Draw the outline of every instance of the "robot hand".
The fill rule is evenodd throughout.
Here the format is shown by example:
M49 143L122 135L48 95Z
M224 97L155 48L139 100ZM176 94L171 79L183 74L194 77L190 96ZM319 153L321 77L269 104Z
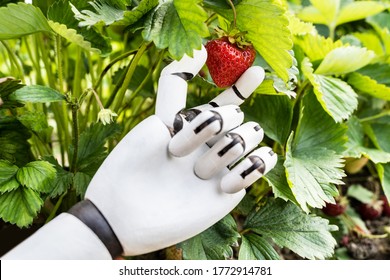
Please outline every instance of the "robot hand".
M207 51L203 48L194 52L194 58L186 56L179 61L175 61L163 69L159 81L156 105L156 114L146 119L133 129L113 150L102 165L91 182L85 197L96 206L107 220L121 243L125 255L137 255L157 250L185 240L205 230L229 213L243 198L246 188L275 166L278 157L267 146L253 151L263 138L263 131L257 123L251 122L242 124L244 116L238 106L257 88L264 78L264 70L257 66L249 68L233 86L223 92L209 103L186 111L181 109L185 107L187 91L187 80L197 74L206 61ZM231 170L227 167L237 162L249 153L251 153Z
M244 117L238 106L254 91L264 78L263 68L255 66L248 69L231 88L227 89L209 103L189 110L183 110L186 104L187 80L196 75L206 61L207 51L203 48L194 52L193 58L185 56L179 61L174 61L163 69L159 81L156 104L156 113L143 121L127 134L108 156L93 178L86 192L85 199L70 209L68 213L62 213L32 236L2 257L7 259L95 259L115 257L120 254L129 255L139 255L160 249L188 239L208 228L226 215L238 204L245 194L245 189L275 166L277 157L269 147L256 148L263 138L263 131L257 123L251 122L242 124Z

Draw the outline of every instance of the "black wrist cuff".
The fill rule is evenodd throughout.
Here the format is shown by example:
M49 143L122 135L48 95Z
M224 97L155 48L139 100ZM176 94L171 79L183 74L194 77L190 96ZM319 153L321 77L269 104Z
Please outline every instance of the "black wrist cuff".
M89 200L83 200L72 207L68 212L76 217L80 220L94 232L103 243L108 250L110 254L113 259L119 256L124 251L117 237L110 226L105 218L102 214L93 203Z

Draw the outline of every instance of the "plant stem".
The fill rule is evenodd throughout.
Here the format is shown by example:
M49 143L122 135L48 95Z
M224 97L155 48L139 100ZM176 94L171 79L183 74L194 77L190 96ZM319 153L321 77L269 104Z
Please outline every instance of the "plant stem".
M58 88L61 93L63 93L63 77L62 52L61 54L62 48L62 40L61 36L57 34L55 38L56 44L56 50L57 62L58 76L59 84Z
M114 112L119 110L121 106L123 100L129 84L130 84L132 77L139 62L142 56L146 50L149 45L149 44L144 42L138 50L127 72L123 83L116 97L114 107Z
M369 122L374 120L379 119L386 116L390 116L390 111L386 110L388 111L384 111L380 113L379 114L364 118L360 119L360 122Z
M73 146L74 148L72 160L70 167L70 171L73 173L75 173L77 169L78 146L79 142L79 137L78 118L78 108L79 108L78 104L74 103L72 105L72 110L73 130Z
M65 145L61 148L65 150L68 146L69 148L70 140L69 130L68 125L69 127L68 119L67 104L64 102L57 107L59 118L59 120L62 124L64 139L63 145ZM57 34L55 38L56 53L57 59L58 82L59 83L58 88L59 91L63 94L64 94L64 81L63 76L62 53L62 38L61 36Z
M81 47L77 46L76 49L76 58L74 76L73 85L73 89L72 94L76 99L80 96L81 92L81 79L82 59L82 54Z
M231 7L233 12L233 24L234 26L232 27L236 28L236 21L237 15L235 7L232 1L233 0L227 0L227 1Z
M94 89L90 90L92 91L99 106L100 110L103 110L104 108L104 107L97 93Z
M101 83L103 78L112 67L113 66L118 62L126 58L131 55L132 55L136 53L136 50L131 50L117 57L110 62L104 69L100 75L98 80L95 84L93 88L96 89L99 87Z
M49 222L55 217L56 213L58 210L63 200L67 193L68 192L66 192L62 194L59 198L53 209L50 214L48 218L46 219L45 224L47 224Z
M5 48L7 52L11 62L11 65L15 65L14 66L16 70L14 71L17 72L17 75L14 75L18 77L23 81L24 81L24 77L22 68L21 68L20 64L19 64L16 56L9 46L7 42L3 41L1 41L1 42Z

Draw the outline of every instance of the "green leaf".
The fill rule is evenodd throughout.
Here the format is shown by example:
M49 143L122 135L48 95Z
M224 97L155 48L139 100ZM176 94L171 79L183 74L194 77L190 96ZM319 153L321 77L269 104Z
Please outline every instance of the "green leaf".
M0 78L0 98L4 99L3 100L9 96L12 93L18 89L22 88L25 85L21 84L20 85L21 80L16 80L15 78L11 77L2 77L4 78Z
M15 165L14 165L7 161L1 160L0 161L0 193L8 192L13 190L19 187L19 183L16 181L15 176L19 168Z
M95 123L90 127L80 134L79 141L79 146L77 158L77 170L86 173L92 177L96 171L103 161L107 155L106 149L105 147L106 141L118 135L120 131L119 125L115 123L104 125L100 123ZM73 147L71 147L70 158L74 157L73 156Z
M286 15L289 20L289 28L291 31L293 36L294 35L304 35L310 33L315 32L315 28L313 24L311 23L307 23L302 21L295 15L290 11L289 10L286 14Z
M280 198L286 201L290 201L298 205L299 205L289 185L286 177L286 173L285 169L283 165L284 159L282 156L278 156L278 161L276 165L270 172L266 174L265 179L269 184L272 188L273 193L276 198Z
M372 1L354 1L342 7L339 13L337 20L337 25L362 19L366 18L372 15L382 12L387 7L383 3Z
M370 124L371 129L372 133L370 135L369 133L370 129L366 129L366 132L375 144L377 148L382 150L388 153L390 153L390 142L388 138L390 134L390 124L388 121L388 119L384 118L384 123L379 122L380 119L376 120L378 121Z
M303 100L303 108L300 114L298 126L295 135L291 134L287 143L285 165L288 182L299 204L305 212L309 212L308 205L312 207L321 208L325 205L325 202L334 202L333 197L339 194L334 184L344 184L341 180L344 175L343 164L341 153L345 150L344 145L347 140L345 136L346 130L344 125L335 123L322 109L312 93L308 92Z
M240 236L237 230L236 224L232 216L228 215L220 221L202 233L190 239L183 242L178 245L183 251L183 259L200 260L204 259L221 260L232 257L233 253L231 246L236 245Z
M52 199L61 195L67 191L72 185L73 181L73 173L63 169L63 168L57 161L53 156L46 156L42 159L48 162L53 165L56 171L56 177L52 182L51 191L49 195Z
M345 119L348 119L349 117L357 107L358 104L357 95L349 85L345 82L337 78L329 77L322 75L317 74L313 74L313 70L312 65L306 57L302 63L302 70L305 75L310 81L314 88L314 92L318 100L321 104L323 108L336 122L340 122Z
M22 114L16 117L25 127L34 132L39 138L41 140L45 143L47 143L51 142L51 135L53 128L48 125L47 115L43 112L39 111L31 112L27 111Z
M266 135L280 144L283 145L285 144L289 135L290 131L293 114L292 102L286 95L278 96L258 95L252 99L251 105L248 105L242 108L246 112L246 117L254 121L258 122L263 129Z
M355 72L356 73L351 73L348 77L348 83L354 87L354 88L363 93L365 93L377 98L390 101L390 87L387 86L383 84L378 83L375 79L371 78L368 76L362 75L361 73Z
M345 46L338 48L334 49L329 52L316 70L315 72L316 74L331 75L339 75L347 73L353 72L365 66L370 63L375 56L375 53L364 48L357 47L353 46ZM360 59L355 59L358 57Z
M176 0L170 0L163 2L152 11L148 17L145 24L145 28L142 33L145 41L153 41L157 48L162 49L168 48L168 50L174 59L178 60L185 54L192 56L194 49L200 49L203 37L207 37L209 33L207 26L205 22L208 16L204 9L198 4L200 0L190 0L186 1Z
M82 27L86 26L90 27L102 21L105 25L110 25L115 22L122 19L124 15L124 11L118 7L109 5L106 1L102 0L97 0L89 3L96 11L96 13L89 10L83 10L79 12L76 7L72 5L72 10L74 11L76 19L80 20L79 26Z
M157 0L141 0L138 5L130 11L125 11L124 14L124 19L118 22L118 24L131 25L135 23L139 20L145 15L158 5L159 1Z
M1 194L0 195L0 216L3 220L12 224L15 224L20 227L25 227L31 224L42 206L43 202L38 193L31 189L23 187L20 187L15 190Z
M81 172L78 172L74 175L73 180L73 184L77 194L78 195L83 199L86 191L89 184L92 179L92 176L89 175Z
M366 147L364 143L365 136L363 126L356 117L352 117L348 122L348 130L347 134L348 138L348 142L346 144L347 149L344 154L344 155L348 157L359 158L362 156L364 156L368 158L375 163L385 163L390 162L390 153L374 148Z
M336 243L330 231L338 230L336 226L329 225L329 221L320 217L304 214L301 209L292 203L286 202L279 199L271 199L258 211L253 211L247 218L244 225L244 229L251 230L259 234L264 238L272 239L279 247L287 247L302 257L310 259L323 259L332 256Z
M297 15L302 19L313 23L324 24L335 27L336 26L348 22L359 20L378 13L384 10L387 7L381 3L376 3L372 1L364 1L352 2L345 5L341 5L341 0L310 0L313 6L306 7Z
M353 184L348 187L347 194L348 197L351 197L363 203L371 203L373 200L375 196L375 194L364 187L358 184Z
M88 51L100 53L102 52L98 49L97 48L93 48L91 43L90 42L85 40L83 36L79 34L77 30L69 28L64 24L58 23L59 22L54 22L49 20L48 22L52 29L58 34L69 41L76 44L87 51Z
M360 41L362 45L366 47L366 48L375 52L377 56L381 56L385 55L385 51L382 44L381 39L375 32L365 31L367 32L356 33L352 33L352 35Z
M31 136L30 131L19 122L16 118L12 117L0 117L0 159L3 159L13 163L18 166L22 166L35 159L34 158L31 152L30 147L28 140Z
M35 161L29 163L23 167L18 170L16 176L17 179L22 185L39 192L44 192L46 193L51 191L52 183L56 176L56 171L54 167L48 162L44 161Z
M49 102L56 102L65 100L65 96L53 89L49 87L38 85L32 85L30 86L26 86L16 91L9 96L9 99L12 100L22 102L42 103Z
M335 49L343 46L342 40L338 40L335 42L330 38L326 38L318 34L311 34L311 33L304 36L295 36L294 43L299 46L310 60L310 61L315 62L321 60L331 51Z
M40 9L32 5L19 2L18 4L10 4L6 7L0 7L0 40L3 40L19 38L23 36L39 32L51 32L51 29L46 20Z
M74 14L71 8L71 3L67 0L59 0L54 3L50 7L48 11L48 16L49 22L48 22L54 31L69 41L74 43L78 45L87 51L97 52L103 55L107 54L111 51L111 47L107 39L101 34L93 28L79 27L79 23L76 19ZM77 4L81 4L78 1Z
M379 164L376 166L381 183L384 193L389 200L390 196L390 164L388 163L386 164Z
M241 260L278 260L281 258L269 242L262 237L253 233L242 236L242 243L240 247L238 259Z
M292 65L292 57L288 51L292 49L292 35L289 26L289 21L285 13L285 9L273 0L241 0L237 6L236 4L237 22L238 29L246 33L246 38L252 43L255 48L278 75L282 78L285 83L289 80L288 70ZM231 9L225 9L220 7L214 6L214 10L230 21L233 21L233 14Z
M367 66L359 70L358 73L367 76L376 81L380 84L383 84L390 87L390 75L387 73L390 73L390 64L381 63L377 63L375 64L367 65Z
M310 22L315 23L330 25L336 21L340 3L340 0L310 0L312 6L305 7L298 15L302 20Z

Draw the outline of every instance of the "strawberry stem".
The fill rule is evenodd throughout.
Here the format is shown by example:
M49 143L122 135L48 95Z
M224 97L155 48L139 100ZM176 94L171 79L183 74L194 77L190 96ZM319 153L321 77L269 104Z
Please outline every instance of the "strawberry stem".
M237 15L235 7L232 1L233 0L227 0L227 1L231 7L233 11L233 19L234 17L233 21L233 25L235 25L232 27L236 28L236 21Z

